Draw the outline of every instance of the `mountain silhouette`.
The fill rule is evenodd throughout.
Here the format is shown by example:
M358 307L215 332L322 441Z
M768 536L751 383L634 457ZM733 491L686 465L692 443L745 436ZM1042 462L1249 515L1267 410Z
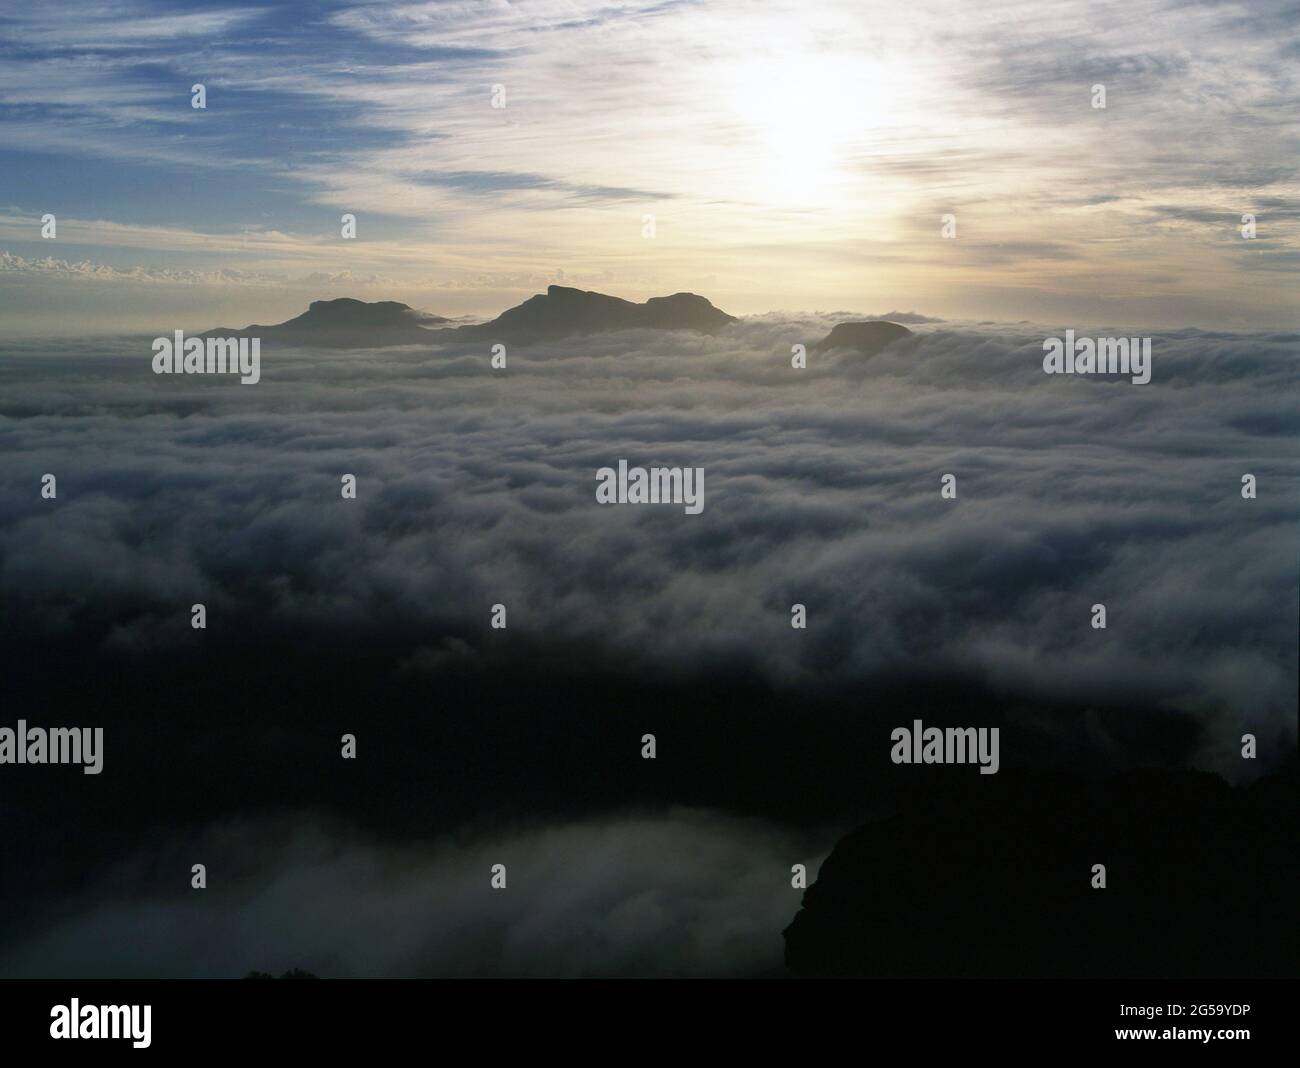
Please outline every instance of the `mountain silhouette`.
M1216 775L1188 770L1135 770L1094 785L1057 775L1005 769L995 776L929 777L893 816L858 828L835 845L785 935L787 967L797 975L913 977L1254 977L1292 974L1297 948L1293 910L1296 893L1296 765L1291 765L1247 788L1233 789ZM1092 888L1094 864L1105 864L1107 887Z
M867 356L873 355L891 343L912 333L907 327L889 321L875 320L860 322L852 322L837 324L826 337L812 346L812 351L827 351L833 349L848 349Z
M652 298L640 304L599 293L551 284L545 294L536 295L487 323L443 331L465 339L510 341L521 343L577 335L630 329L689 330L713 334L737 319L716 308L704 297L688 293Z
M255 337L292 344L307 344L323 347L357 348L427 343L434 338L432 329L451 320L412 309L404 303L392 301L366 302L350 298L312 302L306 312L279 325L252 325L239 331L217 327L203 336L238 337Z
M637 303L597 292L551 284L546 292L532 297L486 323L448 327L451 320L414 309L396 301L365 302L348 297L312 302L306 312L283 323L234 329L219 327L205 332L204 337L256 337L286 344L332 348L367 348L465 341L496 341L524 344L581 335L632 329L687 330L713 335L737 320L700 295L682 292ZM812 346L812 352L845 349L869 356L913 332L898 323L879 320L837 324L826 337Z
M279 325L253 325L238 331L220 327L206 332L203 336L254 337L286 343L341 348L369 348L402 345L484 340L523 343L627 329L688 330L713 334L735 320L700 296L688 293L652 298L640 304L599 293L552 285L546 293L534 296L487 323L445 328L450 320L414 310L405 304L389 301L369 303L349 298L313 302L306 313Z

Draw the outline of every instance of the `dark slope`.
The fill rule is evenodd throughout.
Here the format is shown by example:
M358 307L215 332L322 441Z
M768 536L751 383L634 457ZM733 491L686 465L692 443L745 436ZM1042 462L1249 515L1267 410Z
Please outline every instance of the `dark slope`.
M1294 760L1287 769L1237 791L1216 776L1192 771L1133 771L1089 788L1080 780L1008 770L984 779L954 768L944 780L927 777L926 788L891 817L859 828L838 842L785 934L787 966L798 975L1151 977L1256 976L1293 974L1296 960L1295 893L1296 774ZM1092 889L1092 865L1106 865L1107 888Z

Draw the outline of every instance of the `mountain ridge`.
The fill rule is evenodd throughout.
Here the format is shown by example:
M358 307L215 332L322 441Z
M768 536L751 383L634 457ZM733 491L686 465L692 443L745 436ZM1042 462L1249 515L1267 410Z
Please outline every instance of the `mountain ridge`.
M738 319L723 312L702 296L682 292L637 303L597 292L550 284L545 294L535 295L484 324L454 328L454 334L472 339L486 339L521 342L627 329L691 330L703 333L715 333Z
M236 331L220 327L204 332L203 337L256 337L279 341L300 341L328 347L352 348L374 347L377 333L385 345L407 344L425 342L436 331L431 328L451 320L414 309L405 304L394 301L367 302L348 297L313 301L305 312L280 324L254 324Z
M203 332L203 337L244 337L333 348L370 348L464 341L486 341L522 344L632 329L694 332L712 335L739 321L698 294L683 292L650 298L639 303L593 291L551 284L545 293L535 295L486 322L454 326L451 319L418 310L397 301L367 302L348 297L312 301L305 312L280 324L254 324L241 329L219 327ZM871 356L889 344L912 333L906 326L882 320L838 323L827 336L809 347L811 351L848 349Z

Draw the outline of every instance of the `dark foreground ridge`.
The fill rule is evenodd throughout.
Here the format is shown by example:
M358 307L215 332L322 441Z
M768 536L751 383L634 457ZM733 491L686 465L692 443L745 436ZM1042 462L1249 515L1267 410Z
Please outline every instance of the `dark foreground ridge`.
M379 347L430 342L434 332L430 329L451 320L412 309L404 303L392 301L366 302L350 298L312 302L306 312L286 322L274 325L252 325L239 331L217 327L203 336L226 337L254 337L286 343L341 348Z
M1147 770L1126 773L1089 788L1080 780L1015 771L959 780L907 802L890 818L862 826L837 843L784 935L786 964L796 975L914 977L1272 977L1292 974L1296 957L1296 764L1247 787L1234 790L1217 776L1195 771ZM1106 888L1094 890L1092 867L1105 864Z
M827 336L812 347L813 351L827 351L833 349L847 349L855 351L862 355L873 355L895 341L913 333L907 327L888 321L877 320L873 321L840 323L835 326Z

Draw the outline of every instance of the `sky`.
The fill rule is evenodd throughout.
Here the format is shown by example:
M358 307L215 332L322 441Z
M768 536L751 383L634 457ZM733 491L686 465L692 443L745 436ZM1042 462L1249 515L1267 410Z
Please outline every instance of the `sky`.
M1250 330L1298 323L1297 10L1285 4L1126 0L1122 3L694 2L234 3L71 2L7 7L0 19L0 312L10 335L152 333L288 319L317 298L397 299L446 316L490 316L555 282L636 299L688 289L734 314L895 308L951 317ZM356 216L356 239L341 237L342 214ZM57 237L41 238L43 214L56 215ZM1242 238L1242 214L1256 216L1256 238ZM196 82L206 88L206 109L190 106ZM943 215L955 215L956 237L941 236Z

